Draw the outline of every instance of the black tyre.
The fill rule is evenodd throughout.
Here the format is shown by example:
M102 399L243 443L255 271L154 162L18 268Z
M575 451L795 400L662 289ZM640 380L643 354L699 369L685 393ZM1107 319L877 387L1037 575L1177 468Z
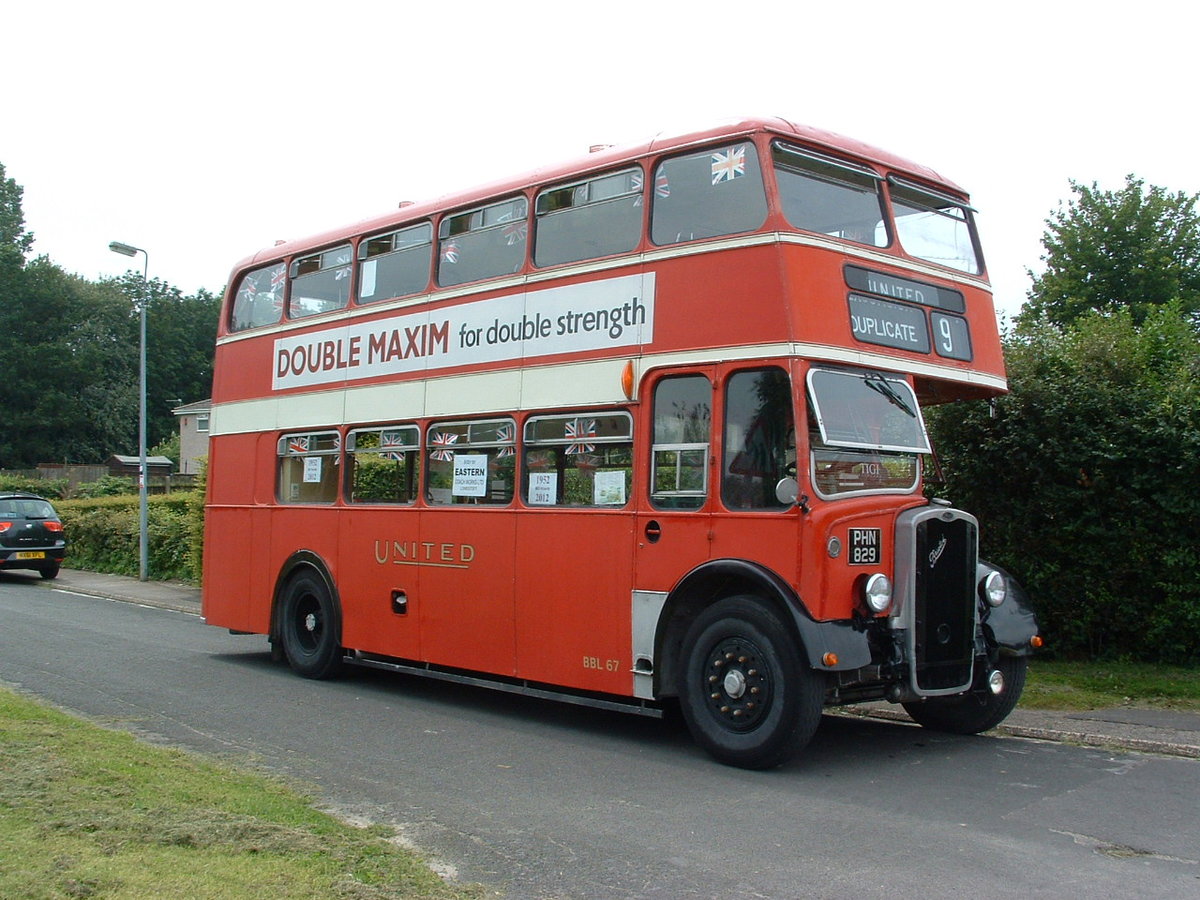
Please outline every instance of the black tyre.
M55 563L48 565L42 567L38 570L42 578L48 580L56 578L59 575L61 564L56 562Z
M804 662L800 648L776 613L756 597L738 596L720 601L702 612L690 627L684 639L678 685L681 712L695 741L719 761L748 769L765 769L780 765L799 752L809 742L820 721L824 697L820 678Z
M929 729L964 735L981 733L995 727L1009 715L1019 700L1026 680L1027 662L1026 657L1006 657L1001 659L996 667L1004 677L1004 690L998 695L985 690L978 690L963 696L930 699L926 701L903 703L905 710L914 721Z
M294 575L288 583L281 598L279 638L285 655L293 670L304 677L319 679L332 677L340 670L342 662L340 615L337 604L323 578L316 571L308 570Z

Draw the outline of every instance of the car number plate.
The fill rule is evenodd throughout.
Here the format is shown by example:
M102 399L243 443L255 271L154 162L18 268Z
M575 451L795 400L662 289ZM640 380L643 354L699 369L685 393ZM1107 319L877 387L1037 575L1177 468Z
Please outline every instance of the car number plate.
M15 558L24 560L27 559L45 559L45 551L23 551L15 554Z

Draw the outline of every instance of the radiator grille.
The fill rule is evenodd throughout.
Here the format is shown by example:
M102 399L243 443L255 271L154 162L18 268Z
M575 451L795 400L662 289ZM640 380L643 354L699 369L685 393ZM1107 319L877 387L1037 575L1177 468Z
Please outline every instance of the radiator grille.
M976 559L976 526L969 519L930 517L917 524L915 547L914 639L916 688L922 691L938 691L969 686L972 678L975 620L974 586Z

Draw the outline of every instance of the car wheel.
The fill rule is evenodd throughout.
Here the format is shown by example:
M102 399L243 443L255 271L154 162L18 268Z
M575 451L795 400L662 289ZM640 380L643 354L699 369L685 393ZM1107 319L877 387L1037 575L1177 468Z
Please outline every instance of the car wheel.
M42 578L48 580L56 578L59 575L61 566L58 562L42 567L38 570Z
M930 699L918 702L907 702L902 705L911 718L924 727L934 730L963 735L977 734L994 728L1008 716L1019 701L1026 680L1027 662L1026 657L1004 657L996 667L1004 678L1004 690L999 694L977 690L967 695Z
M340 645L340 615L337 604L323 578L313 570L298 573L290 579L281 598L280 621L280 638L286 658L293 670L304 677L322 679L334 676L341 669L342 649Z
M819 677L805 664L799 645L773 610L754 596L735 596L721 601L701 612L685 635L678 686L681 711L695 741L719 761L742 768L763 769L778 766L799 752L809 742L819 723L824 699Z

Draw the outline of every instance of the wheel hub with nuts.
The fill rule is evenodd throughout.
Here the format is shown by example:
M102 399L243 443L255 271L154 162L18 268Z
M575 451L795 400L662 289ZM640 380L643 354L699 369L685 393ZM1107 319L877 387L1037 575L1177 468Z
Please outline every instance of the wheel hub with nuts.
M761 653L751 641L740 637L730 637L721 641L711 649L704 674L707 703L711 713L724 727L734 731L747 731L756 727L770 708L773 692L769 668L765 664Z

